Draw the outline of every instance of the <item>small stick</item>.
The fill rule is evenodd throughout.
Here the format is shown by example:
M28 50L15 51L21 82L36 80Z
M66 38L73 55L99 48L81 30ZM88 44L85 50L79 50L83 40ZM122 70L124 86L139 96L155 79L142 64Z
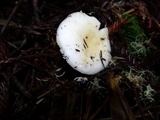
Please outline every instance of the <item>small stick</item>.
M10 14L8 19L6 23L1 30L1 36L3 34L6 28L10 22L12 18L20 4L23 0L20 0L13 10L11 14Z
M101 62L104 68L105 68L105 66L103 62L104 58L102 56L102 50L100 50L100 54L99 54Z

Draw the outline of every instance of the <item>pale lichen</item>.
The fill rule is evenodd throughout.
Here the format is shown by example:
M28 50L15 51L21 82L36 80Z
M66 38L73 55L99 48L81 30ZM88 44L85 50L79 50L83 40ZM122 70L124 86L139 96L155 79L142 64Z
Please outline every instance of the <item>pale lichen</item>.
M101 89L102 89L106 88L100 85L100 83L101 79L100 79L96 77L94 78L93 79L93 80L88 83L89 88L92 89L92 90L97 92L98 91Z
M125 75L130 81L131 82L137 87L141 87L143 83L145 80L144 78L145 72L144 70L136 70L136 69L132 67L128 67L130 68L129 71L123 71L123 72Z
M145 99L149 100L149 102L153 102L154 100L154 98L153 98L156 92L155 91L151 86L149 83L146 87L146 91L145 89L144 94Z

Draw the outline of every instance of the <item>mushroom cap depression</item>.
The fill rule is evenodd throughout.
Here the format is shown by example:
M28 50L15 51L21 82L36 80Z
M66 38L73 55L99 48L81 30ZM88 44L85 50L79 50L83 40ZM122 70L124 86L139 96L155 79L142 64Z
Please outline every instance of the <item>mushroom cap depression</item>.
M62 21L57 30L57 37L56 35L57 44L59 45L61 53L62 53L64 58L71 67L80 72L84 74L91 75L95 74L101 71L105 68L106 68L108 64L111 59L111 55L110 54L111 50L110 43L108 37L108 30L106 26L102 29L100 29L100 23L95 17L89 16L87 14L80 12L76 12L71 14L66 18L66 19Z

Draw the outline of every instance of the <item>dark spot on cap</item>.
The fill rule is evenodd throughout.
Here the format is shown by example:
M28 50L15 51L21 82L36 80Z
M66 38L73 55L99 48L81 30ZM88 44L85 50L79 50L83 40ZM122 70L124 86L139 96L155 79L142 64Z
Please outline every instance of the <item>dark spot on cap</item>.
M93 66L91 63L90 66Z
M105 38L100 38L101 40L105 40Z
M94 59L95 57L94 56L90 56L91 59L94 63Z
M85 49L88 48L87 41L86 43L85 39L83 39L84 43L83 45Z
M80 52L80 50L78 49L74 49L77 51L75 52Z
M86 47L84 43L83 45L86 50Z
M76 44L77 47L80 47L78 46L80 45Z
M104 61L106 61L106 59L104 58L100 58Z

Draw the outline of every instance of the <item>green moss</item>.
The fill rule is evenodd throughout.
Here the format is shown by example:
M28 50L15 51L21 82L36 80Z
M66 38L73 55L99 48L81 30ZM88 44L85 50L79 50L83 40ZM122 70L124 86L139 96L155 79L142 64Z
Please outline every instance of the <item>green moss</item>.
M147 50L145 46L145 42L147 39L147 38L144 31L141 27L138 20L135 16L128 14L124 14L126 15L122 15L123 18L128 20L129 22L130 23L122 27L121 32L122 39L124 39L127 43L129 52L132 54L139 56L146 56L147 54Z

